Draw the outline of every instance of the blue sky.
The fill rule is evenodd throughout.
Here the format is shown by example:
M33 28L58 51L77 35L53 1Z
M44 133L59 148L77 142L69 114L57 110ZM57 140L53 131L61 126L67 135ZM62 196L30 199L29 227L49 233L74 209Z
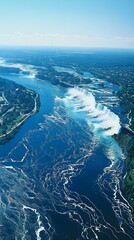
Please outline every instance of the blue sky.
M0 3L0 45L22 45L55 46L65 46L88 47L107 47L134 48L134 0L2 0Z

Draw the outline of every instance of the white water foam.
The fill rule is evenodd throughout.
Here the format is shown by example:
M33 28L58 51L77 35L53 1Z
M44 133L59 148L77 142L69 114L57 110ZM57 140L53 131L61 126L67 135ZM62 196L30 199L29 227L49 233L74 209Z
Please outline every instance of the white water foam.
M7 61L1 58L0 59L0 66L3 67L14 68L21 69L19 70L23 73L28 73L27 77L30 78L35 78L35 77L37 73L37 69L36 71L33 65L24 64L14 63L10 63L6 62Z
M84 118L87 121L88 125L92 127L94 131L100 131L102 134L111 136L119 133L121 126L119 117L114 113L110 111L107 107L102 105L102 104L96 102L95 98L92 93L88 92L83 89L76 87L74 88L70 88L67 93L66 97L64 99L65 106L69 109L80 118Z

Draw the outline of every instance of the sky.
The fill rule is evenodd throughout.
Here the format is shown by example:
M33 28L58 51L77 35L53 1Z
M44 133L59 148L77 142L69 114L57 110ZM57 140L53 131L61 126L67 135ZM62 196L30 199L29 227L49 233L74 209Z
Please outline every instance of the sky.
M0 46L10 45L17 46L23 45L24 46L56 46L79 47L95 47L118 48L134 48L134 0L0 0Z

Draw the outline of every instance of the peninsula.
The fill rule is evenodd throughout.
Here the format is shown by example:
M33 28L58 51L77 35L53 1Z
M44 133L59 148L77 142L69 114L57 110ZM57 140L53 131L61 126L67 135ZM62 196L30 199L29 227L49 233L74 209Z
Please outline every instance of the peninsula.
M5 143L15 135L19 128L25 121L27 119L32 115L39 110L40 101L39 100L39 95L33 91L26 88L12 81L2 78L0 78L0 144L4 144Z

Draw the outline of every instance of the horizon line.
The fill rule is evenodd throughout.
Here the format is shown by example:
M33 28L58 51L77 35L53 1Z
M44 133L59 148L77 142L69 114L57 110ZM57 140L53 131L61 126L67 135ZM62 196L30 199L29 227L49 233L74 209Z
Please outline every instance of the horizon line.
M103 47L105 46L101 47L97 47L99 46L94 47L84 46L66 46L68 45L63 46L55 45L56 46L42 45L0 45L0 48L58 48L62 49L65 48L70 49L68 48L75 49L91 49L89 50L94 49L98 50L101 49L110 49L108 50L112 49L115 50L113 49L118 50L116 49L123 50L134 50L134 47Z

